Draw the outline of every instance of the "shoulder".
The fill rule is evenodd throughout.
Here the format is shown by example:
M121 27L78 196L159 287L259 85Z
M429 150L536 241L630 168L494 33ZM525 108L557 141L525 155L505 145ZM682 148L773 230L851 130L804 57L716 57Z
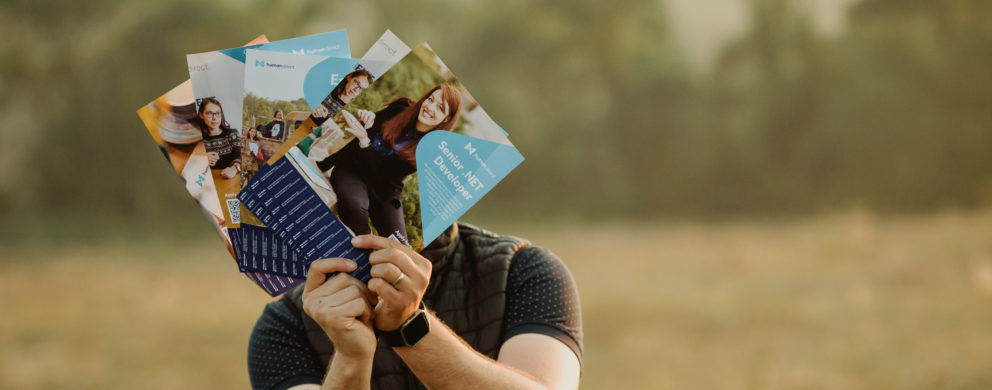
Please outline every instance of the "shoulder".
M406 108L415 104L415 101L409 98L405 97L401 97L388 104L387 108L395 107L402 108Z
M572 275L563 261L549 250L539 247L530 247L522 250L511 265L507 278L507 311L505 319L506 331L504 335L504 341L517 335L529 333L542 334L557 339L574 352L581 365L583 338L581 308L577 286Z
M543 274L546 276L553 276L564 279L572 279L571 275L566 266L559 257L549 250L539 246L530 246L521 250L514 256L514 260L511 270L511 276Z
M252 331L251 338L277 336L296 336L298 332L303 331L303 324L300 315L283 300L277 300L267 304L263 310Z
M377 112L377 116L386 116L390 117L395 115L407 108L415 104L413 100L405 97L401 97L389 103L382 109Z
M488 230L466 223L458 223L458 239L465 248L471 258L478 260L497 256L502 257L506 257L511 260L523 254L524 250L530 247L529 241L515 236L497 234Z
M565 263L553 252L543 247L532 245L528 240L515 236L498 234L469 224L459 223L457 226L459 243L469 258L475 262L476 269L483 272L490 268L501 268L507 271L507 292L509 296L518 295L522 292L533 292L535 288L539 290L556 291L558 295L567 300L578 302L578 294L574 278Z
M278 336L293 338L299 338L300 334L305 334L305 326L301 316L302 310L301 305L302 285L292 289L286 293L279 299L268 303L264 308L252 331L251 338Z
M323 365L308 341L302 318L282 299L267 304L252 331L250 336L247 357L249 376L253 388L287 388L300 384L319 384L323 374Z
M556 255L549 250L541 247L531 246L520 251L514 258L507 276L507 287L509 296L524 297L528 299L551 299L562 302L567 301L578 304L578 292L574 278L564 262Z

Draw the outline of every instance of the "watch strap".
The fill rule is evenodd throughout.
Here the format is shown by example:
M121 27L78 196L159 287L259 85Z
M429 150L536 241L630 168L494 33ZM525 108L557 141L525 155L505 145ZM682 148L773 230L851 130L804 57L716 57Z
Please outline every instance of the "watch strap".
M412 340L412 343L408 343L408 340L404 336L404 332L409 324L414 321L428 321L426 314L426 309L422 300L419 307L419 310L412 315L397 329L390 331L384 331L377 328L373 327L375 335L384 341L388 345L392 347L414 346L424 335L420 335L416 340ZM427 329L429 332L429 321L427 324Z
M392 347L398 347L406 345L403 338L402 333L403 326L395 330L389 331L383 331L376 328L374 330L376 335L388 345Z

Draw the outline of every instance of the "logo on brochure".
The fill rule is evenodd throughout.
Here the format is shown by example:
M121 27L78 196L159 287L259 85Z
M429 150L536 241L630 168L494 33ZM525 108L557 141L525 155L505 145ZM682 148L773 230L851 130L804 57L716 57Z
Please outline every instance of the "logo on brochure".
M295 65L290 65L267 62L264 60L255 59L255 67L272 68L276 68L295 69Z
M389 45L387 40L385 38L381 38L378 42L379 45L383 47L386 52L391 56L396 54L397 50Z
M301 48L300 50L291 49L291 54L300 54L307 55L319 53L327 51L338 50L340 49L341 45L335 45L331 46L318 48L309 49L309 50Z

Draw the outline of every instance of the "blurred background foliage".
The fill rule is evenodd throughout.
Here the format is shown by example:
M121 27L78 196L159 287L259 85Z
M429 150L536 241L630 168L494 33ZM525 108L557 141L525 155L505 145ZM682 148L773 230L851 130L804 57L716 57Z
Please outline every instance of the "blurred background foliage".
M96 216L136 220L186 218L196 214L186 197L133 111L187 78L185 54L236 46L264 32L272 40L348 27L353 55L358 57L386 27L413 45L426 39L528 158L483 201L472 214L508 217L723 217L809 213L861 206L888 213L980 206L992 199L992 87L992 3L974 0L937 1L833 0L838 28L820 29L816 2L764 0L698 3L648 0L545 2L426 1L422 2L247 1L207 3L184 0L139 2L12 1L0 3L0 90L0 217L7 222L42 217ZM673 23L687 7L696 15L737 14L738 28L702 23L678 30ZM693 54L694 39L713 32L708 56Z
M704 0L530 1L428 0L412 2L358 1L123 1L7 0L0 2L0 272L5 321L0 321L0 388L245 388L245 342L262 306L272 299L239 275L134 111L188 78L185 55L240 45L263 33L273 40L347 27L353 55L358 57L388 27L411 45L427 41L495 121L507 129L527 160L463 218L551 249L566 261L581 290L585 339L583 387L614 388L619 377L630 388L858 388L873 389L992 388L992 312L992 152L992 2L976 0Z

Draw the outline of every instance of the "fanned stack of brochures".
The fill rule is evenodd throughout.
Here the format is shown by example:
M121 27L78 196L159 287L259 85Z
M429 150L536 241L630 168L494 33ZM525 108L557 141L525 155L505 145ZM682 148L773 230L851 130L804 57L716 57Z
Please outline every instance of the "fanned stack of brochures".
M242 47L187 55L190 79L138 110L142 121L226 245L241 272L274 297L303 282L311 261L338 256L355 260L360 266L351 274L362 281L369 280L368 251L351 246L352 236L372 233L401 242L419 251L432 242L523 160L504 132L486 113L425 42L411 49L387 30L361 58L352 60L345 30L337 31L271 42L262 36Z

